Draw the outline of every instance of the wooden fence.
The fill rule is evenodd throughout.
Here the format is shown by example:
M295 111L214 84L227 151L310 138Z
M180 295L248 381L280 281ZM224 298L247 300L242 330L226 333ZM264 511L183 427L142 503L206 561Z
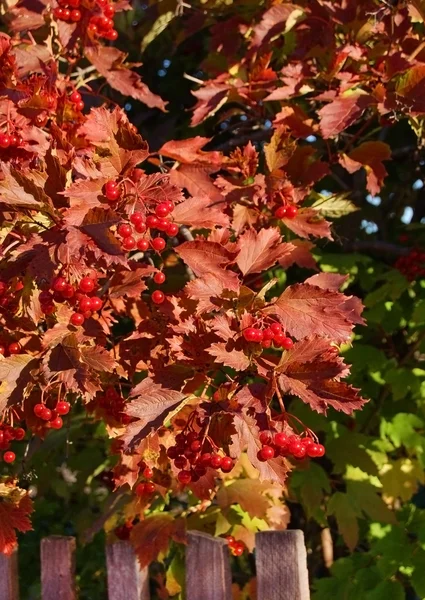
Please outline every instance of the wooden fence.
M310 600L308 576L303 532L298 530L260 532L256 537L257 600ZM232 600L231 577L228 545L225 540L197 532L189 532L186 556L186 600ZM74 579L76 541L71 537L52 536L41 540L41 600L76 600L77 596ZM147 569L140 569L131 545L127 542L119 542L106 546L108 600L150 600ZM19 583L16 552L9 557L0 555L0 600L19 600Z

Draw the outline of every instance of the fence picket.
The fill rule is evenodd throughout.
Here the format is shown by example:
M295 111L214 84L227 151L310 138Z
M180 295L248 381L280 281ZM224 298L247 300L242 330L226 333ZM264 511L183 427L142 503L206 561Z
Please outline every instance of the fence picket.
M9 557L0 553L0 600L19 600L19 586L17 562L17 551L14 551Z
M51 536L41 541L41 576L42 600L75 600L76 598L74 575L75 571L75 551L76 543L73 537Z
M232 596L231 585L231 577L228 546L227 542L220 538L216 538L200 532L188 532L188 544L186 552L186 598L193 600L200 598L203 600L231 600Z
M141 569L133 549L129 542L122 541L111 544L106 547L107 568L108 596L109 600L150 600L148 569Z
M257 588L258 600L310 600L306 554L303 531L299 530L288 530L286 531L271 531L261 532L256 535L256 550Z

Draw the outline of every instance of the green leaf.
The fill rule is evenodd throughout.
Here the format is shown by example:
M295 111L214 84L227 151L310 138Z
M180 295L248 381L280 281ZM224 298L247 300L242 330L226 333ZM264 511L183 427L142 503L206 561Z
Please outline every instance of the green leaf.
M397 413L391 422L383 420L381 424L381 435L387 435L395 446L398 448L403 445L409 448L421 447L423 439L421 435L415 431L418 428L422 428L424 424L422 420L414 414L408 413Z
M373 590L366 595L365 598L367 600L405 600L405 591L402 585L397 581L383 581Z
M326 454L334 462L334 472L339 473L345 472L347 465L358 467L363 471L371 475L378 475L378 470L376 465L373 461L371 457L362 446L367 440L366 436L347 431L345 428L341 428L341 435L328 441L326 447Z
M347 492L351 499L362 511L366 516L375 521L387 523L395 523L396 519L394 513L390 511L382 499L378 494L378 489L370 483L365 481L347 481Z
M328 504L328 515L334 515L337 521L338 528L343 537L345 542L350 550L353 551L357 544L359 536L359 531L357 518L360 514L359 510L353 504L351 499L347 494L340 492L336 492L331 498Z
M394 269L385 274L384 284L377 289L367 295L364 300L365 307L372 307L381 302L388 300L396 301L409 286L409 282L398 270Z

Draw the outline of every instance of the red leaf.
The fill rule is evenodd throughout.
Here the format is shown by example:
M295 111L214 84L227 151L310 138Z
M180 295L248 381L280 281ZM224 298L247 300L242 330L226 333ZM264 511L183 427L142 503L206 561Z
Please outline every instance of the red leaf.
M291 219L285 218L282 219L287 227L302 238L307 238L311 236L318 237L323 237L332 240L332 235L330 229L330 223L323 218L315 209L309 208L300 208L295 218Z
M193 112L191 123L192 127L198 125L206 119L211 116L227 101L230 85L226 83L217 83L213 81L206 81L203 87L192 93L198 100Z
M97 180L78 180L66 189L63 193L69 200L70 208L66 211L64 220L68 225L79 226L82 224L89 210L95 208L101 208L102 210L108 207L104 201L102 202L103 195L102 191L102 187L108 179L105 178Z
M202 241L192 241L184 243L176 248L176 252L198 277L214 275L222 284L226 288L230 290L238 290L239 286L239 280L237 274L225 268L235 261L236 254L228 251L220 244L216 242Z
M335 136L359 119L367 107L374 103L373 97L367 94L356 93L345 97L339 97L318 111L320 118L320 127L324 138L327 139Z
M10 555L17 546L17 541L16 530L23 532L32 531L32 525L28 515L33 511L32 502L27 493L23 490L7 484L0 484L0 553Z
M255 230L249 230L240 236L238 245L240 249L236 262L244 276L251 273L258 273L268 269L286 256L290 255L294 247L291 243L281 243L281 236L280 231L276 228L263 229L257 233Z
M229 217L223 211L226 205L223 201L221 204L216 204L207 196L192 198L187 199L175 207L172 215L175 222L201 228L208 228L212 229L217 226L225 227L229 227Z
M387 173L382 161L391 159L391 148L386 143L378 141L366 142L361 144L347 155L343 154L338 161L349 173L353 173L363 167L365 168L367 176L367 188L372 195L377 195L380 191Z
M33 380L31 374L31 370L37 366L38 360L34 357L28 354L21 354L17 355L13 355L7 358L0 359L0 415L5 410L6 406L21 403L26 389Z
M141 77L135 72L130 70L129 65L125 65L126 54L111 46L107 47L99 45L85 47L85 54L87 58L96 68L99 73L104 77L111 87L117 90L124 96L129 96L142 102L152 108L158 108L165 112L165 103L160 97L152 93L146 84L142 82Z
M176 409L185 397L185 394L168 386L166 382L162 383L157 383L152 379L148 377L141 382L131 391L130 396L132 400L126 407L125 413L139 420L131 424L127 429L124 439L126 446L132 445L144 438L152 431L157 429L162 426L164 421L170 412Z
M234 369L240 371L246 370L250 365L250 361L243 351L235 349L233 340L230 340L226 343L220 342L211 344L210 348L206 349L208 353L215 357L217 362Z
M298 9L302 10L300 6L288 3L283 3L272 7L263 14L261 22L253 28L253 33L254 33L251 44L252 48L257 48L268 41L273 37L284 31L288 19L295 10Z
M132 530L130 538L142 568L146 567L157 558L160 553L165 553L169 546L171 540L181 543L185 543L185 520L181 518L177 518L170 514L155 514L149 516L136 525Z
M317 270L317 264L310 251L315 247L312 243L307 241L294 239L291 242L293 249L290 254L286 255L279 260L279 264L284 268L288 268L294 264L304 268Z
M170 182L177 187L186 188L191 195L197 197L209 197L211 202L224 202L224 198L217 188L213 184L209 176L211 170L203 166L183 165L178 168L170 171Z
M266 314L273 314L277 316L288 333L298 339L314 335L326 336L335 341L342 342L349 338L355 322L353 318L352 309L347 303L348 297L338 292L327 290L308 284L296 284L286 288L282 295L270 306L262 310Z
M142 266L144 267L132 267L133 271L125 271L115 272L110 281L109 292L109 296L112 298L120 298L126 296L130 298L137 298L147 288L143 278L152 274L157 270L153 267Z
M199 314L216 309L220 306L221 303L220 298L224 290L224 286L221 280L214 275L212 274L200 277L188 283L185 288L185 292L189 297L198 301L198 305L197 309Z
M81 225L81 230L92 238L103 252L113 255L125 255L120 242L110 231L111 226L119 222L120 218L110 209L105 210L101 208L93 208L88 211Z
M181 163L188 164L195 164L193 163L203 164L209 168L215 167L219 169L222 163L223 158L221 153L216 151L209 151L205 152L201 150L212 138L196 137L178 141L174 140L166 142L157 153L171 158Z
M280 373L278 380L283 392L293 394L299 397L315 411L326 414L327 408L330 406L337 410L351 415L353 411L361 408L367 402L358 395L359 390L338 380L342 377L347 375L348 371L341 358L333 353L330 344L324 340L316 339L310 339L296 343L293 348L284 355L280 364L276 369L276 373Z
M24 175L14 169L9 169L3 164L2 169L5 176L0 182L0 203L16 208L17 207L37 209L41 207L42 203L47 197L41 188L36 185Z

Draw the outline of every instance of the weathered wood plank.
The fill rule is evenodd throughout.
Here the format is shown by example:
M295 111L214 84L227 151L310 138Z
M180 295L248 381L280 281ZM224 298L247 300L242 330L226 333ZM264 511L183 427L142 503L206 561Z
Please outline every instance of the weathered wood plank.
M256 535L256 552L257 588L258 600L310 600L307 564L307 557L303 532L299 530L290 530L286 531L273 531L261 532Z
M14 551L9 557L0 553L0 600L19 600L19 586L17 560L17 551Z
M148 569L141 569L133 549L129 542L122 541L111 544L106 547L107 568L108 596L109 600L150 600Z
M188 533L188 546L186 552L186 599L193 600L200 598L204 600L231 600L232 596L231 585L231 576L228 545L225 540L213 537L203 533L194 531Z
M41 540L41 576L42 600L75 600L76 596L74 576L75 570L75 549L76 545L75 538L58 536L51 536Z

